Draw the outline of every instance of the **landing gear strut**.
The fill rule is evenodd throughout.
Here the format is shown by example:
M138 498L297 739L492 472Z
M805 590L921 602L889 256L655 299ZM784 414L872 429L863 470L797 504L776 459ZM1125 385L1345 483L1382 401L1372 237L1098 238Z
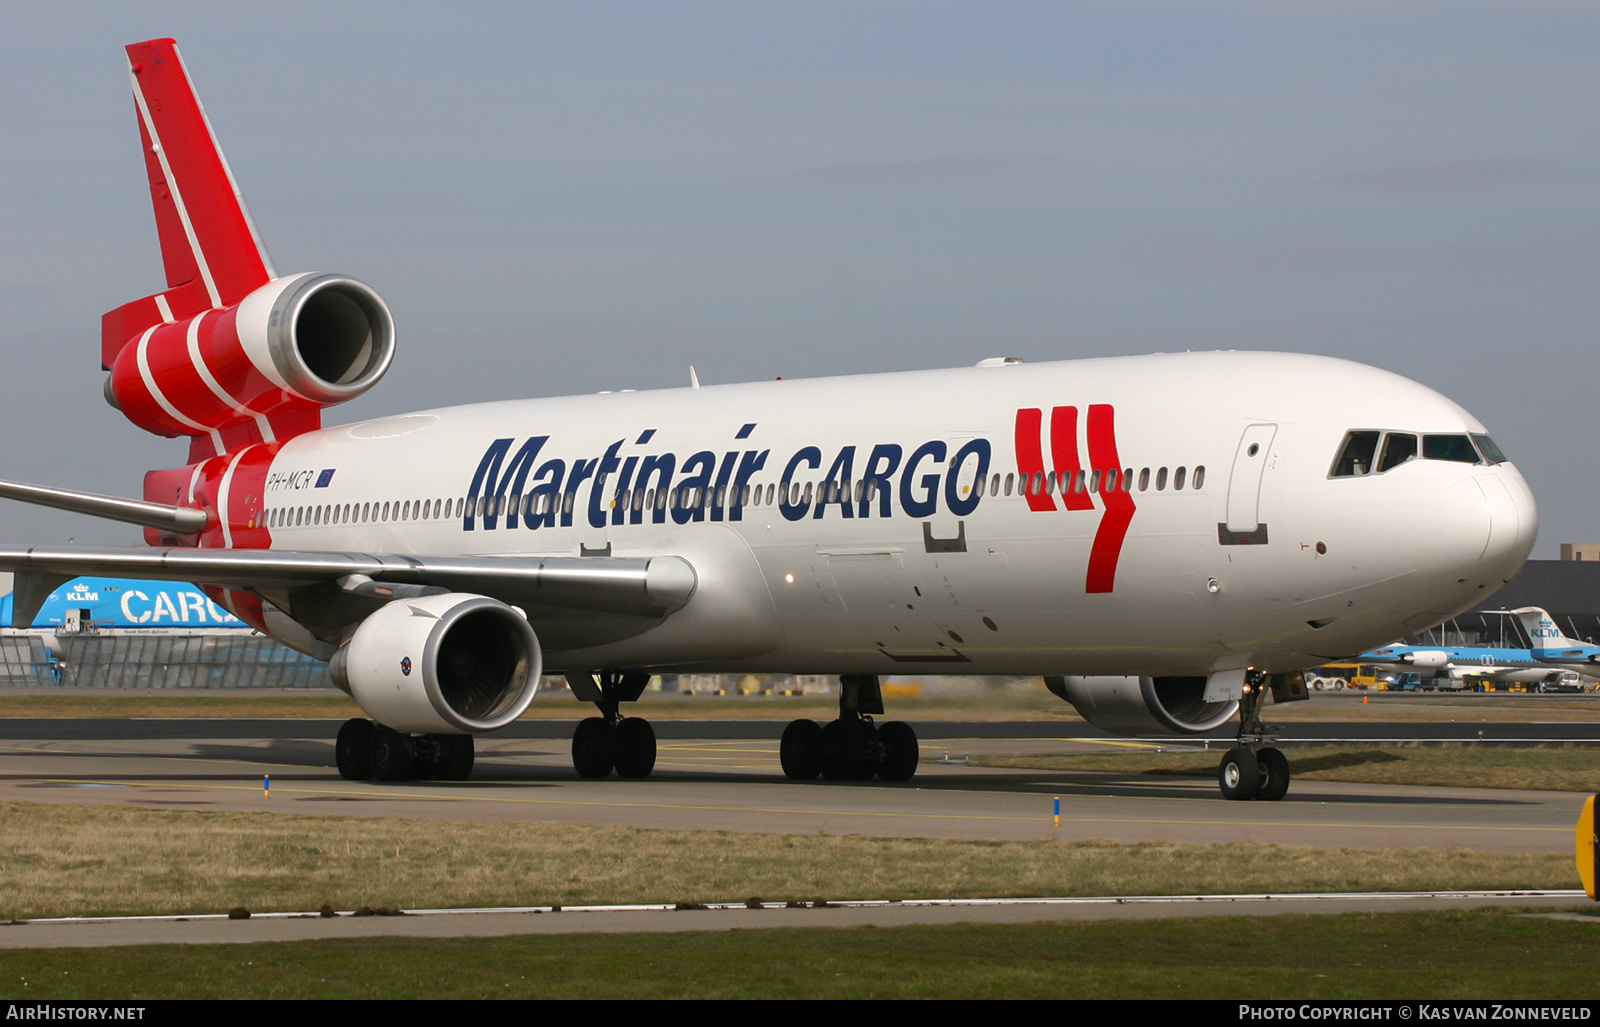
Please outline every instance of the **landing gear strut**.
M1277 702L1293 701L1307 697L1303 675L1298 673L1268 675L1251 671L1247 676L1240 704L1241 724L1236 746L1225 754L1218 768L1219 787L1224 797L1231 800L1258 799L1268 801L1278 801L1288 793L1291 777L1290 765L1283 753L1273 745L1281 728L1261 721L1260 714L1267 692L1271 689Z
M642 672L603 671L598 674L567 673L567 680L578 700L596 703L602 716L581 720L573 736L572 755L574 766L580 776L593 779L607 778L614 769L622 778L641 779L650 776L656 761L657 748L654 730L647 720L635 717L622 717L620 703L637 701L649 680L649 675Z
M433 734L418 736L406 735L369 720L351 719L341 726L335 745L336 766L342 778L350 780L406 781L433 777L447 781L466 780L470 775L475 762L473 736Z
M896 721L877 726L870 714L883 715L884 709L876 675L845 675L841 676L840 717L822 726L811 720L795 720L786 727L780 743L780 762L786 776L795 780L815 780L819 775L830 781L863 780L876 776L885 781L909 781L915 774L920 757L916 734L908 724Z

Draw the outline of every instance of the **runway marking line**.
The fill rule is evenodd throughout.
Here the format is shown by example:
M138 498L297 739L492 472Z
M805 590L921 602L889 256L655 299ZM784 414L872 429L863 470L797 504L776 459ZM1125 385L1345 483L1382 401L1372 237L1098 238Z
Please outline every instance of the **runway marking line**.
M825 810L794 808L674 803L613 802L438 793L364 792L329 789L280 787L280 792L310 795L329 795L371 799L387 798L627 809L690 810L694 811L901 819L1029 822L1042 821L1043 817L923 812L899 812L856 810ZM1310 829L1347 828L1401 830L1441 830L1515 832L1571 832L1571 827L1527 827L1476 825L1420 825L1344 822L1322 824L1165 818L1149 819L1074 817L1063 819L1066 824L1110 824L1244 827ZM214 790L256 792L256 785L145 783L142 787L170 790ZM139 783L107 782L81 778L33 778L40 783L141 787Z
M1581 889L1530 889L1522 890L1482 890L1385 892L1253 893L1161 896L1157 895L1074 897L1068 896L829 900L828 907L858 909L1004 907L1039 905L1148 905L1253 902L1338 901L1401 901L1421 899L1462 900L1499 898L1514 899L1570 899L1587 897ZM676 903L639 903L614 905L428 908L403 910L406 916L483 915L517 915L539 913L681 912ZM191 913L37 918L22 922L28 925L87 925L129 923L222 921L230 918L228 914ZM752 906L752 900L738 903L714 902L704 904L698 912L742 912L754 909L786 909L775 901ZM321 911L273 911L252 913L251 919L322 919ZM353 912L339 912L340 917L354 916Z

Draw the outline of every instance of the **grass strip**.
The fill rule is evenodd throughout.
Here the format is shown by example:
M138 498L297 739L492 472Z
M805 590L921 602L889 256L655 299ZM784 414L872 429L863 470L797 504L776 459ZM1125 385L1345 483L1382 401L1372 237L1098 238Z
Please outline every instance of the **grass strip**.
M1473 744L1444 747L1403 746L1372 748L1314 747L1285 749L1295 779L1403 785L1548 790L1590 792L1600 790L1600 748L1512 748ZM1048 755L991 755L973 758L973 763L984 766L1074 772L1215 777L1221 754L1217 751L1156 751L1152 749L1126 749L1104 753Z
M1490 910L1414 913L1314 915L1082 923L830 929L799 928L677 933L440 939L385 938L208 946L139 946L103 949L0 950L0 993L21 999L302 998L854 998L1459 999L1593 999L1593 969L1600 957L1600 925Z
M1327 849L1239 843L1211 845L971 841L645 829L534 822L468 822L164 810L110 806L3 803L0 814L0 920L59 916L214 913L241 906L256 912L371 907L415 908L735 901L758 896L766 901L1371 890L1566 888L1577 886L1570 854L1511 854L1470 851Z

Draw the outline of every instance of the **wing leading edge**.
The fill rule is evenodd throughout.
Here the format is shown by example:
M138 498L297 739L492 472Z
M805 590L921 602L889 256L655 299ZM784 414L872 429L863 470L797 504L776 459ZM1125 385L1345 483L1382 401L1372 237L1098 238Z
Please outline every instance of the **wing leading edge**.
M265 598L297 620L309 620L312 632L329 641L377 607L415 588L485 595L524 609L537 631L554 631L553 649L588 642L592 636L626 637L654 626L689 602L698 584L694 568L680 557L477 557L181 548L145 549L115 547L0 547L0 569L17 573L12 626L28 626L50 593L71 578L86 575L182 581L249 590Z

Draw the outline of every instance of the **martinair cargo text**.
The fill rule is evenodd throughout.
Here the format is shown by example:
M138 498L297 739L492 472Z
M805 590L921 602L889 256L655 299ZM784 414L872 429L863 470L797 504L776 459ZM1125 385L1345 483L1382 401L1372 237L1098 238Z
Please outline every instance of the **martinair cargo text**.
M1095 725L1135 735L1210 732L1238 714L1239 739L1218 770L1229 798L1281 798L1290 770L1259 715L1267 690L1280 702L1304 696L1301 669L1385 643L1478 605L1522 566L1536 536L1535 504L1525 483L1473 416L1426 387L1382 370L1318 356L1223 352L1033 363L997 357L960 369L477 404L321 428L321 410L364 393L383 376L396 350L390 311L373 289L346 275L276 273L171 39L126 48L168 288L104 315L101 339L107 398L141 429L191 440L184 465L148 473L141 501L8 482L0 495L144 525L147 548L0 548L0 566L17 571L15 622L26 624L55 585L84 574L195 581L243 621L329 663L331 676L370 716L344 725L336 749L346 778L467 777L474 739L523 715L544 672L564 673L577 696L600 712L576 728L572 757L581 775L646 777L655 763L651 725L621 712L661 670L841 674L840 716L825 725L798 719L784 732L780 765L791 778L908 780L918 767L917 736L903 721L881 723L880 673L1037 675Z

